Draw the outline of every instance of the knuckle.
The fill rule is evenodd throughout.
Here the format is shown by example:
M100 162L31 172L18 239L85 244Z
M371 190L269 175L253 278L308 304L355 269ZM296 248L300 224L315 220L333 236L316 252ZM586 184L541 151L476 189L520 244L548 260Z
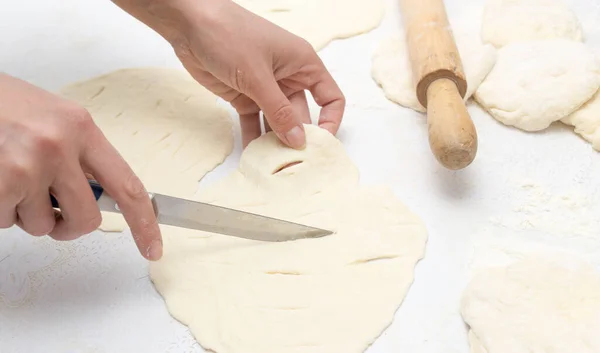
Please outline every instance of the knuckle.
M248 75L246 71L238 67L234 69L231 75L232 76L231 81L234 88L239 92L245 93L250 92L251 87L250 86L252 80L246 75Z
M273 114L268 120L270 125L275 129L285 126L290 125L293 121L294 118L292 106L290 105L284 105L276 110Z
M27 233L33 236L43 236L51 233L54 228L55 224L54 220L49 219L47 220L39 220L35 222L31 223L24 223L23 228Z
M314 49L312 45L309 41L301 37L297 37L297 39L298 43L297 43L296 47L300 49L300 53L310 53L314 51Z
M132 173L129 177L128 177L124 187L125 196L129 199L133 201L137 201L142 200L149 197L142 182L136 174Z
M97 211L92 214L88 216L85 220L81 222L81 224L78 228L78 233L81 235L88 234L98 229L102 221L102 217L99 211Z
M61 149L64 140L63 137L63 133L58 129L48 129L36 135L32 138L34 149L37 151L43 152L45 154L51 156L58 153Z
M25 163L17 161L18 160L13 160L7 167L6 165L6 170L10 176L13 181L17 181L19 183L23 183L29 176L29 167ZM9 189L8 185L5 185L6 190L3 191L10 193L15 192L17 188L13 185Z
M345 95L341 92L340 93L340 99L339 97L340 105L343 108L347 107L346 106L346 99Z
M6 229L12 227L16 222L16 217L15 213L13 209L9 209L11 210L7 210L2 213L0 213L0 229Z
M72 128L76 128L78 132L89 130L95 126L93 119L90 113L84 108L78 105L74 104L69 104L63 108L63 114L67 119Z
M0 200L5 201L10 193L11 195L11 190L12 188L5 182L0 182Z

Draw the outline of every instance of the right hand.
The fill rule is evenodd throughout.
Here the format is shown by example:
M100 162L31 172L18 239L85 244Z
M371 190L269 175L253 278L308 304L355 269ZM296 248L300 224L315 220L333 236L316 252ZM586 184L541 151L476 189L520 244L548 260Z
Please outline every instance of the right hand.
M8 228L16 224L28 233L37 236L48 235L57 240L72 240L97 229L101 222L101 215L85 174L90 173L116 201L131 229L133 236L142 255L149 260L158 260L162 255L162 244L160 232L150 199L139 179L102 133L84 108L18 79L0 73L0 228ZM49 193L54 195L61 205L60 213L51 207Z

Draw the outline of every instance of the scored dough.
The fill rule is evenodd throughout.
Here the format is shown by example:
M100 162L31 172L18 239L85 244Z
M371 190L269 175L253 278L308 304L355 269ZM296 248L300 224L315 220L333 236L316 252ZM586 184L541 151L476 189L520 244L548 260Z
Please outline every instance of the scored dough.
M564 123L575 127L574 131L582 136L586 140L590 142L595 150L600 151L600 91L594 95L594 97L578 110L567 117L561 120Z
M382 0L233 0L237 3L250 11L307 40L317 51L323 48L333 40L347 38L368 32L380 25L384 15L384 4Z
M393 37L385 40L380 43L373 56L371 73L373 78L382 88L387 98L396 103L420 112L425 112L425 108L418 101L415 90L415 84L410 63L407 44L404 34L398 34ZM484 45L481 41L478 34L464 30L456 32L455 37L456 43L459 50L467 82L467 89L465 100L469 99L493 67L496 60L496 49L490 45Z
M508 45L499 50L497 62L490 73L475 93L475 99L495 118L501 122L528 131L537 131L545 129L553 122L564 118L580 107L593 96L600 86L600 64L593 52L582 43L561 39L521 42Z
M283 147L274 134L269 133L252 142L242 154L239 169L221 181L201 192L200 200L324 228L336 233L327 237L280 243L259 242L220 235L163 226L164 256L160 261L150 265L151 279L165 300L170 313L178 320L187 325L195 337L205 349L219 353L356 353L363 352L392 321L412 282L415 264L423 257L427 235L423 222L397 199L390 189L381 187L359 187L358 173L338 140L328 132L313 125L306 125L307 147L303 152ZM274 174L281 166L297 161L302 162Z
M492 44L498 48L514 42L560 38L577 41L584 40L580 23L573 11L561 0L488 0L484 9L482 25L482 38L484 42Z
M558 256L531 255L507 267L487 269L475 276L467 287L463 296L461 308L463 318L470 327L471 353L525 353L534 352L573 353L596 353L600 350L600 274L589 264L582 260L562 254Z
M207 173L221 163L231 153L233 146L232 121L226 110L217 105L217 97L199 84L186 71L164 68L138 68L119 70L88 80L72 84L62 89L62 94L87 108L95 122L143 182L148 191L179 197L190 197L197 191L198 181ZM103 213L103 221L100 229L106 231L122 231L127 225L121 214Z

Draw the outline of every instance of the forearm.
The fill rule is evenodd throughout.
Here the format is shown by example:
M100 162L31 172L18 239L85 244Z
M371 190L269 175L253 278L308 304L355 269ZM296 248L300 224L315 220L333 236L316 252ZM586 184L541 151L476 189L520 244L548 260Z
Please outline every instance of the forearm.
M112 0L112 2L154 30L168 41L172 43L179 41L184 37L184 33L189 32L189 27L197 22L202 21L204 9L206 5L216 0Z

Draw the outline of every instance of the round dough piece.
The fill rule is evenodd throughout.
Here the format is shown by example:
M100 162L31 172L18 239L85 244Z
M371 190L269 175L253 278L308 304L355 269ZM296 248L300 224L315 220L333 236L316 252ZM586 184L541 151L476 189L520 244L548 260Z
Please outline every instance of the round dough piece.
M366 33L379 26L383 18L384 12L384 4L382 0L233 0L237 3L252 12L305 39L318 51L335 39L343 39Z
M463 319L471 327L470 340L472 353L518 353L541 352L566 353L596 353L600 350L600 273L589 264L579 259L564 255L552 256L531 255L507 267L487 269L474 277L464 292L461 308Z
M576 41L582 41L583 37L581 25L573 11L561 0L488 0L484 9L482 28L482 38L484 42L489 43L497 47L501 47L514 42L561 38Z
M538 131L547 128L552 122L560 120L575 111L593 96L600 86L600 63L594 54L582 43L561 39L539 41L521 42L508 45L499 50L498 59L493 69L475 93L475 99L495 118L505 124L527 131Z
M186 71L163 68L137 68L119 70L81 82L72 84L62 89L62 94L87 108L95 122L144 183L148 191L179 197L191 197L197 190L199 180L219 164L231 153L233 146L232 121L226 110L217 105L217 97L199 84ZM121 214L104 213L100 229L106 231L123 231L127 225Z
M164 257L150 266L151 277L158 291L165 299L169 312L178 320L188 326L197 340L205 349L219 353L277 353L285 352L310 353L362 353L392 321L412 282L415 264L423 257L427 235L422 221L405 207L388 188L359 186L357 170L346 154L341 143L328 132L313 125L306 125L307 147L302 152L284 147L271 132L252 142L242 154L239 169L213 186L200 193L200 200L332 230L334 234L321 238L300 240L280 243L261 242L189 230L163 227ZM302 162L285 169L277 171L290 162Z
M414 80L405 37L402 33L381 42L374 53L372 60L372 69L371 73L374 80L380 85L388 99L402 106L421 112L427 111L417 99ZM460 31L455 34L456 43L460 53L467 82L467 89L465 100L469 99L493 67L496 60L496 51L493 46L482 44L479 35L465 31Z
M563 123L574 126L574 131L592 144L592 146L595 150L600 151L600 91L594 95L594 97L578 110L567 117L561 120Z

